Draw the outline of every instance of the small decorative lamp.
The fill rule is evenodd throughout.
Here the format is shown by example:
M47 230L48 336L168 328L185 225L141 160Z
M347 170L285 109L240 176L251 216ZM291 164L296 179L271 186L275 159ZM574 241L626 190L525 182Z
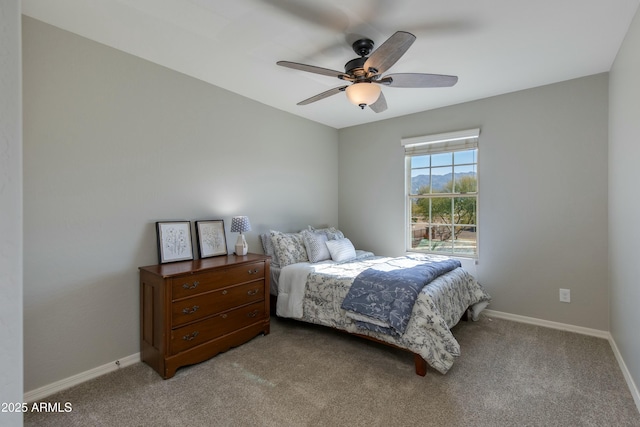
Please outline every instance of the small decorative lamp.
M251 227L249 220L247 216L236 216L232 218L231 227L231 232L240 232L238 239L235 246L235 251L236 255L243 256L247 254L248 248L243 232L250 231Z

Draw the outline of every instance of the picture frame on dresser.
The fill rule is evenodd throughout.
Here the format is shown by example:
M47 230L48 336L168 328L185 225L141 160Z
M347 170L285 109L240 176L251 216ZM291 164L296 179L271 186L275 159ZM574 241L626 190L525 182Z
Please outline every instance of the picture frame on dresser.
M226 255L228 254L227 247L226 237L223 220L202 220L195 223L196 235L199 257L204 258Z
M191 233L191 221L160 221L156 223L159 264L182 261L193 260L193 253Z

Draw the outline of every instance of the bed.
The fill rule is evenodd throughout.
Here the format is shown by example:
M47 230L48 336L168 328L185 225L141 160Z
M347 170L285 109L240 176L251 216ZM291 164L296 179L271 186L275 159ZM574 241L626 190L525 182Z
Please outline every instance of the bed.
M340 230L330 227L320 229L310 228L297 233L286 233L271 231L260 236L265 254L272 256L271 294L277 316L330 327L413 353L416 373L424 377L428 365L444 375L449 370L460 353L460 347L450 329L463 318L477 320L481 311L489 304L490 297L482 287L458 262L442 256L415 254L394 258L377 256L370 252L356 249ZM381 294L370 293L371 282L366 275L392 274L393 281L409 272L423 274L426 270L437 271L426 285L418 283L413 285L417 291L402 293L410 296L407 302L398 297L398 290L394 289L393 302L388 303L390 291L382 286L373 285ZM381 308L394 305L401 308L385 314ZM360 312L357 306L365 306L370 311Z

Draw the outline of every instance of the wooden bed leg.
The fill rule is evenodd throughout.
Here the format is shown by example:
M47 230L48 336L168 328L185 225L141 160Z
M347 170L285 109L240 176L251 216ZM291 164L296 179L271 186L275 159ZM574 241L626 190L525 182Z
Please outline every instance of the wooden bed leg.
M425 376L427 371L427 362L418 354L414 354L414 358L415 368L416 374L420 376Z

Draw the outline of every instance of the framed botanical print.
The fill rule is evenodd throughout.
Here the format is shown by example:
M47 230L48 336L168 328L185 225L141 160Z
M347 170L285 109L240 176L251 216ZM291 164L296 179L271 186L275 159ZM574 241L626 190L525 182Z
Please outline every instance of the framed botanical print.
M166 263L193 259L191 232L191 221L168 221L166 222L156 222L159 263Z
M207 220L203 221L196 221L196 229L199 257L204 258L223 255L227 255L227 249L226 238L223 220Z

